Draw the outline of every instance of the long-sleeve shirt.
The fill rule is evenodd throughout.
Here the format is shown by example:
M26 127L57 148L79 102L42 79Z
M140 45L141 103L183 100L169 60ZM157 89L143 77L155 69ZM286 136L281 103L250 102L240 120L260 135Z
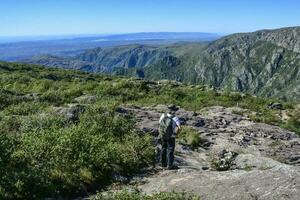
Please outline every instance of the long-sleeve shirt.
M175 137L176 132L176 128L180 128L180 121L178 117L173 117L172 120L173 124L172 122L173 133L172 137ZM162 114L159 120L159 122L160 124L162 120L165 116L165 114ZM168 117L172 117L172 115L168 114L167 115Z

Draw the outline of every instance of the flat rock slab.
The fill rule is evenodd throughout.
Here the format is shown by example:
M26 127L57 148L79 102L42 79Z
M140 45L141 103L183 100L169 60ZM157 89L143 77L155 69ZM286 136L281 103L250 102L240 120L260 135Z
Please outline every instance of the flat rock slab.
M224 199L244 200L263 199L279 199L299 199L300 193L300 180L299 171L293 167L281 165L275 168L264 170L253 170L249 171L243 170L234 170L221 172L215 171L195 171L197 170L189 171L180 170L174 171L164 171L154 176L155 177L146 178L146 184L139 186L139 189L148 194L164 191L182 191L191 192L199 195L203 199L207 200Z
M187 191L200 195L201 199L235 199L239 200L250 199L299 199L300 195L300 139L298 135L294 133L278 127L260 123L255 123L243 116L236 114L235 110L242 110L239 108L226 108L218 106L208 108L195 112L172 106L159 105L155 107L142 107L130 106L119 109L123 114L132 114L136 119L136 124L137 128L143 131L154 135L158 135L158 121L161 114L170 111L175 111L175 115L181 119L184 125L188 126L198 131L200 137L211 145L191 151L188 147L177 144L175 154L175 163L179 166L179 170L160 170L153 175L139 177L139 189L146 193L150 194L162 191ZM224 150L237 153L237 156L233 159L231 167L226 171L216 171L212 162L218 154Z

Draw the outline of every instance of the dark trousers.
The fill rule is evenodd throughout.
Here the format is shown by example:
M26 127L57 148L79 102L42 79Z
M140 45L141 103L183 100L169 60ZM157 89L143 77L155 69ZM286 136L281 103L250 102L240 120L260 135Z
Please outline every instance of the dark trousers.
M161 155L161 162L162 166L172 166L174 161L174 156L175 142L175 138L166 139L162 138L161 139L162 146Z

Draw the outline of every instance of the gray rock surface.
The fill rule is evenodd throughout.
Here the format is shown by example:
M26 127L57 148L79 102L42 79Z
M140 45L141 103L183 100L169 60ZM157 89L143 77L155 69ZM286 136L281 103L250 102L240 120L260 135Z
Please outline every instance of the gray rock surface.
M193 151L189 148L180 144L176 144L176 150L175 163L179 166L179 170L159 170L152 175L136 177L139 189L146 193L150 194L162 191L185 191L197 194L203 199L299 199L300 193L300 139L298 135L281 128L264 124L251 122L248 118L232 113L241 108L233 108L213 107L202 110L198 112L187 111L181 108L174 109L174 106L169 106L159 105L155 107L122 107L123 114L131 114L135 116L137 120L137 128L147 133L157 134L158 120L161 114L171 109L176 110L175 114L182 120L185 125L193 128L199 132L199 136L210 143L205 148L201 147ZM220 171L214 167L214 162L215 158L224 159L229 158L231 164Z
M76 102L80 103L84 103L88 104L93 103L97 100L97 97L92 95L83 95L81 96L80 96L74 99Z
M65 107L53 107L53 113L59 115L63 116L66 120L70 121L75 122L79 120L79 114L84 112L85 110L85 106L80 104L69 104Z

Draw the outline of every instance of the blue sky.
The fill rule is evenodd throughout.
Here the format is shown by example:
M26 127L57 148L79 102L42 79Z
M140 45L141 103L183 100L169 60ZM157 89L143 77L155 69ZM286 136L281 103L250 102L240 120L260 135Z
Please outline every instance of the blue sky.
M145 32L167 31L172 32L209 32L222 33L245 32L261 29L274 28L300 25L300 0L0 0L0 36L18 36L41 35L89 34L110 33Z

